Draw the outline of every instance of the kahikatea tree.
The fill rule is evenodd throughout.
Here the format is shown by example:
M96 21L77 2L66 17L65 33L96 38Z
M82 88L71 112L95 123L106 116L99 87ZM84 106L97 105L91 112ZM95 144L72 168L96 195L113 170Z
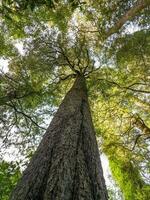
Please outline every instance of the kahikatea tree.
M11 199L107 199L107 195L101 169L96 141L87 98L87 89L93 114L96 131L101 137L102 142L101 147L108 157L110 161L112 171L126 199L149 199L146 192L141 189L144 184L140 174L142 164L148 170L148 157L149 119L148 108L149 80L148 76L149 62L149 49L148 45L149 37L148 25L149 13L149 1L145 0L137 1L101 1L93 2L87 1L83 3L74 1L45 1L24 3L24 1L3 1L2 14L4 20L1 26L5 33L2 45L5 47L1 54L11 59L8 73L1 72L1 96L0 103L1 107L2 135L5 144L23 145L28 151L32 146L37 146L42 128L45 112L50 114L60 102L65 93L72 86L72 79L76 78L74 85L64 99L35 154L11 196ZM18 55L8 40L12 34L13 38L24 37L25 45L24 56ZM131 20L137 27L137 33L127 33L126 25ZM135 169L132 178L129 170L123 170L126 168ZM123 184L125 176L129 181ZM86 90L85 78L88 86ZM141 182L134 187L137 182ZM134 191L135 195L131 195Z
M84 76L79 74L73 86L66 96L54 117L43 139L23 175L11 197L12 200L23 199L95 199L107 199L107 194L103 177L102 169L100 164L98 148L96 142L95 134L90 113Z

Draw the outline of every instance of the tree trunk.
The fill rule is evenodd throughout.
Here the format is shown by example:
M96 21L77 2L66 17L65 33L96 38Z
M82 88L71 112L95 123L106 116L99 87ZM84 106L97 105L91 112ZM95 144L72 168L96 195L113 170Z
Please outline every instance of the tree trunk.
M43 138L37 150L31 160L21 179L17 185L11 196L10 200L100 200L104 200L108 199L100 160L99 153L89 107L85 82L84 77L78 76L72 88L67 94L54 117Z

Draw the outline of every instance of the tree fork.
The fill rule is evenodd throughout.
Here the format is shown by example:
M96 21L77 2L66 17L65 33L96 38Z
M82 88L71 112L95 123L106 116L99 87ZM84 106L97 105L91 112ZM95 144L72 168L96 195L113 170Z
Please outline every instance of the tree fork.
M91 116L88 100L86 85L84 76L78 74L75 82L71 89L67 94L60 106L45 134L41 142L23 175L12 193L10 200L81 200L107 200L108 198L102 170L96 138Z

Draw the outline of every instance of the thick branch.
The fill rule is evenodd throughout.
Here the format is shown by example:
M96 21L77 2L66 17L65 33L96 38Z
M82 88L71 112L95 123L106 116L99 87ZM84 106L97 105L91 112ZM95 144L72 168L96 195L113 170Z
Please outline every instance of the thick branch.
M132 8L126 12L116 23L114 26L109 29L106 35L108 37L115 33L119 31L122 26L128 21L132 20L137 14L138 13L140 12L145 8L150 5L150 1L148 0L139 0L132 6L134 7L130 7Z

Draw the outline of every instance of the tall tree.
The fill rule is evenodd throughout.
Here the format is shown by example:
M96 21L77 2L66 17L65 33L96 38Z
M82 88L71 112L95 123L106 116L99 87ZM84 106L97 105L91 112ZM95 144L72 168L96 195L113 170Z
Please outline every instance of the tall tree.
M102 171L97 144L89 107L84 75L80 74L77 77L73 86L66 96L54 117L42 141L34 155L28 167L25 171L22 178L18 184L11 198L12 200L23 199L57 199L96 199L107 199L107 194Z
M149 49L148 45L149 37L148 25L149 1L145 0L141 1L119 1L102 1L97 2L87 1L83 3L78 1L30 1L26 3L22 1L3 1L1 9L4 21L1 26L6 33L4 37L5 42L11 35L13 38L24 37L25 51L23 56L17 55L16 51L11 55L12 45L7 44L11 41L1 43L7 49L1 53L10 60L8 73L1 72L0 102L1 108L0 119L2 123L2 137L5 145L15 144L21 146L30 153L30 148L37 145L42 132L45 113L50 113L60 102L66 91L71 87L73 78L77 77L74 85L63 101L34 156L12 195L12 199L37 198L41 199L56 198L67 199L107 199L106 191L99 159L97 146L89 109L86 87L84 81L86 79L89 97L94 119L97 134L101 136L101 147L110 160L111 166L115 166L120 173L120 180L112 167L112 171L124 194L125 198L133 199L136 195L126 195L127 193L132 194L136 181L141 180L139 186L144 185L140 176L141 170L140 166L144 164L148 170L148 133L150 121L148 112L149 78L148 74L149 62ZM127 26L131 21L139 27L136 33L127 34ZM130 176L130 170L123 170L127 166L134 171L136 179L132 182ZM121 186L125 175L129 183L133 183L131 187ZM141 198L147 198L144 194Z

